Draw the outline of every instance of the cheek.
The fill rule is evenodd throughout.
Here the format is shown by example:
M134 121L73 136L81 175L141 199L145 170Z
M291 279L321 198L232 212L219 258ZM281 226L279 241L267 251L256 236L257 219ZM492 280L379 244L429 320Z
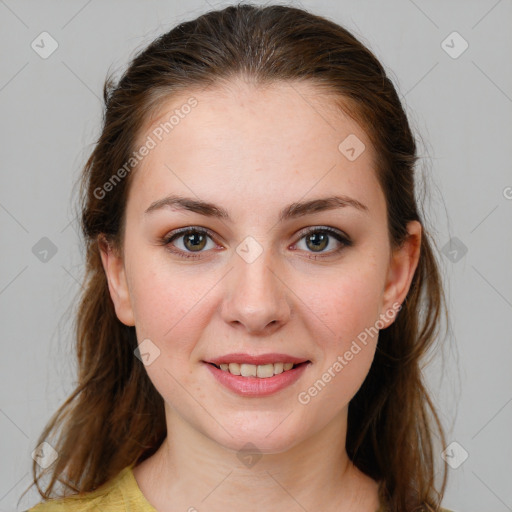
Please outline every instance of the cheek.
M302 296L307 298L305 302L314 315L308 315L311 320L308 329L315 345L318 364L317 373L319 380L307 384L312 386L310 397L308 390L304 390L311 400L319 404L324 402L340 405L348 404L364 381L370 369L373 360L378 339L378 330L376 323L379 318L382 290L383 265L375 264L373 259L365 260L360 258L355 265L348 264L342 268L330 279L316 280L322 286L302 288ZM323 395L318 400L312 400L316 395Z
M172 280L169 275L152 265L138 267L135 265L132 270L131 294L136 326L144 337L152 337L159 338L177 322L179 317L183 315L183 302L180 298L178 291L177 283Z
M380 290L378 285L379 281L377 274L371 276L354 273L341 277L324 288L324 293L312 296L310 291L308 307L315 313L308 328L315 345L318 364L312 382L307 382L298 397L299 404L309 404L304 409L304 414L309 415L312 421L318 414L326 421L331 419L352 400L366 378L374 358L378 337L378 330L375 325L378 318ZM325 404L330 404L326 410Z
M202 392L198 387L190 363L191 354L208 320L204 310L206 303L201 300L207 290L207 282L204 286L186 272L172 271L170 266L154 260L152 264L138 265L134 262L131 282L136 331L139 344L149 338L159 351L153 362L145 367L147 374L162 397L172 397L172 404L178 408L187 408L191 405L187 400L187 393L183 394L183 387L199 400Z
M208 303L207 291L215 285L215 279L206 277L200 279L188 270L172 268L165 258L139 258L132 261L130 287L138 340L149 338L159 347L164 358L174 366L186 361L193 348L193 341L199 338L209 320L205 310ZM169 360L172 352L172 361Z
M315 312L317 317L322 321L328 344L333 345L340 349L350 344L350 341L367 328L374 326L379 317L382 292L382 286L381 271L375 266L371 265L364 267L362 262L360 266L341 271L335 278L322 280L322 286L316 288L316 292L312 293L311 288L303 290L303 296L308 298L308 305Z

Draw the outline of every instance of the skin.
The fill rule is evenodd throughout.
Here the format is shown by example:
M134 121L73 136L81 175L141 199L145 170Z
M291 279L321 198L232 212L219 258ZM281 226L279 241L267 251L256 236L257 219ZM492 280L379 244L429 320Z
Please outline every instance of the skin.
M385 199L374 172L375 155L368 137L355 121L335 110L332 100L309 83L280 83L265 88L238 80L192 93L199 104L146 156L133 175L126 206L125 236L122 254L103 244L101 254L117 316L126 325L135 326L139 343L148 337L161 353L146 369L153 384L164 399L168 436L157 452L133 470L142 494L160 512L181 510L224 511L227 505L234 510L347 511L378 510L377 483L361 472L349 461L345 448L348 404L364 381L372 363L378 336L371 337L353 359L305 406L296 397L311 386L349 348L358 335L405 299L419 259L421 224L413 221L408 226L410 237L398 251L390 250ZM203 360L233 352L256 354L281 351L313 362L295 384L267 397L242 397L226 389L212 377ZM344 194L367 205L367 213L348 206L278 222L278 212L289 203L334 195ZM167 207L145 215L149 205L171 193L212 202L227 209L234 222ZM214 234L197 253L181 238L174 239L174 249L201 257L187 259L171 253L160 241L174 230L192 225L210 229ZM318 253L299 230L326 225L347 233L354 245L344 247L332 236ZM191 91L167 100L153 120L140 134L139 141L144 141L151 130L191 96ZM337 148L349 134L355 134L367 148L355 161L349 161ZM260 256L249 264L235 250L248 235L254 238L263 250ZM236 455L248 441L256 446L262 458L249 468ZM395 320L392 316L380 328L385 328Z

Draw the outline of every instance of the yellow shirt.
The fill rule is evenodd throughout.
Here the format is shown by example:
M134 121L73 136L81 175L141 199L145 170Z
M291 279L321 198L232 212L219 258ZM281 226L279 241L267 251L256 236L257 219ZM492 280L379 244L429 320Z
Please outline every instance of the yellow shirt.
M81 495L74 495L63 498L42 502L30 508L27 512L118 512L132 511L143 512L158 512L146 499L139 487L132 471L132 466L126 466L118 475L95 490Z
M124 512L128 511L147 512L158 512L147 500L140 489L132 471L132 466L126 466L118 475L95 490L81 495L74 495L63 498L42 502L30 508L27 512ZM441 509L441 512L453 512L446 509Z

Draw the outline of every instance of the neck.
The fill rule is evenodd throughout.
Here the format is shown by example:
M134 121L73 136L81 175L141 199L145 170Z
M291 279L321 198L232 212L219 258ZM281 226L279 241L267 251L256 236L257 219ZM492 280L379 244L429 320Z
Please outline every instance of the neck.
M376 511L378 507L377 492L377 483L362 473L352 464L345 450L346 430L346 409L340 418L336 418L313 436L280 453L255 453L245 455L222 446L193 428L175 413L167 412L168 435L156 453L133 470L142 491L150 503L160 512L172 510L206 510L210 512L225 511L227 503L231 509L255 512L265 508L269 510L286 509L299 510Z

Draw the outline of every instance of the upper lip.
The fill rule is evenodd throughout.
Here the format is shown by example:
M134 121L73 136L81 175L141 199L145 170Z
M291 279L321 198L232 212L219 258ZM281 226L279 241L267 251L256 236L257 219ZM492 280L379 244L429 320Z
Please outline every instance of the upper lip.
M244 364L260 365L283 362L284 363L292 363L297 364L308 361L307 359L280 353L270 353L258 355L252 355L241 353L233 353L231 354L227 354L219 357L206 360L207 363L212 363L216 365L233 363Z

